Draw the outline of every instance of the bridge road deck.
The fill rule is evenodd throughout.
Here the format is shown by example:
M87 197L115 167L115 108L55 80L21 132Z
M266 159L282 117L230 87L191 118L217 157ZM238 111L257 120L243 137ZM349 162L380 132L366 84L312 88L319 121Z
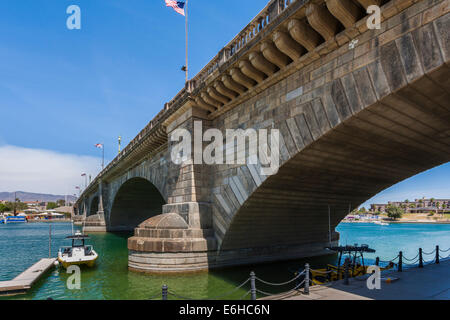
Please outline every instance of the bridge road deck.
M0 296L22 294L31 288L34 283L38 280L53 266L56 259L52 258L45 258L47 259L42 259L10 281L0 281Z
M365 279L350 279L350 285L345 285L340 281L328 287L322 286L315 286L310 288L310 295L305 295L297 292L289 294L268 297L260 300L450 300L450 259L437 264L426 265L423 269L415 267L406 269L402 272L392 271L384 272L381 277L385 278L392 277L399 278L399 280L388 284L382 281L381 290L368 290Z

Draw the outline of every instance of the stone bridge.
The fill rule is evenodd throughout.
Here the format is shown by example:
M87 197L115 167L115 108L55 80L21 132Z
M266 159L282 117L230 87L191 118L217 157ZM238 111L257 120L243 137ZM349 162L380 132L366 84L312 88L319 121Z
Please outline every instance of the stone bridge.
M130 270L150 272L174 272L195 271L227 266L296 258L324 254L324 247L340 238L334 230L346 214L381 191L405 179L449 161L450 157L450 35L449 0L296 0L272 0L204 69L191 80L111 163L102 171L83 193L76 204L77 215L84 217L86 231L135 231L128 242ZM177 166L171 159L171 133L179 127L193 131L194 121L202 120L204 128L233 129L280 129L280 170L273 176L261 176L260 164L211 165L186 163ZM373 4L381 6L381 29L368 29L366 8ZM224 153L234 152L234 144L226 144Z

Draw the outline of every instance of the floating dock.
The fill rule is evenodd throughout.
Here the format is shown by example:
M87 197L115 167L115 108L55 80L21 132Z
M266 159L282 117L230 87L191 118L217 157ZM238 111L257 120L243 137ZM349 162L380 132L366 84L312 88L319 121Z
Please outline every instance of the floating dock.
M56 260L55 258L49 258L45 259L42 259L38 262L23 272L11 281L0 281L0 296L23 294L27 292L32 286L35 283L53 266Z

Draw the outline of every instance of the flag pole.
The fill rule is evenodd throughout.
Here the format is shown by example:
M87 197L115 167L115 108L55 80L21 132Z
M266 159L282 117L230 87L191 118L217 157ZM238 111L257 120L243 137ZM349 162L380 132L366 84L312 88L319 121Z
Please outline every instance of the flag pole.
M188 79L188 74L189 70L188 61L188 0L186 0L185 17L185 23L186 23L185 27L186 39L186 63L185 80L187 83Z

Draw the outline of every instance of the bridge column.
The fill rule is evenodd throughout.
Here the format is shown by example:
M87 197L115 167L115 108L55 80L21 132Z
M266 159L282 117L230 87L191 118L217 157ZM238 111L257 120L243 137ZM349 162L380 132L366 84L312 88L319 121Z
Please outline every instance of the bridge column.
M98 196L93 199L98 198L98 209L95 215L90 216L85 218L83 229L83 232L107 232L106 223L104 209L103 197L104 187L103 182L100 180L98 188Z
M128 240L129 258L129 270L151 273L193 272L210 269L211 262L215 257L217 246L212 225L212 212L210 200L210 176L209 172L210 166L194 163L194 146L199 142L194 142L195 134L200 134L193 129L200 126L194 127L196 121L202 121L203 131L211 125L207 117L207 111L193 103L178 116L179 120L167 124L169 140L172 132L178 128L186 129L191 133L192 153L192 159L178 165L172 161L169 147L169 156L167 160L169 167L168 181L171 190L168 196L167 203L162 209L162 214L151 218L140 224L135 230L135 235Z

